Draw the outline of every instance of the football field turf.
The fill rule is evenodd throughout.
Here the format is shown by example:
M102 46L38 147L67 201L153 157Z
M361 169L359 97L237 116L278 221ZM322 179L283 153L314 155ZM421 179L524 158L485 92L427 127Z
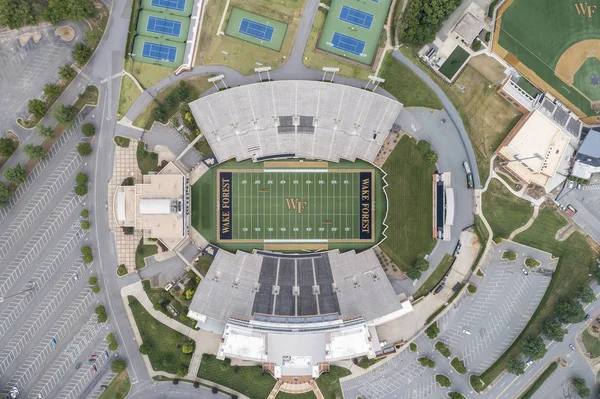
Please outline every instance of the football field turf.
M312 250L371 245L379 241L385 206L380 170L366 163L329 164L325 162L268 162L255 164L230 162L214 168L194 184L192 222L193 226L210 241L227 249L303 249ZM209 217L211 213L217 215L213 218Z

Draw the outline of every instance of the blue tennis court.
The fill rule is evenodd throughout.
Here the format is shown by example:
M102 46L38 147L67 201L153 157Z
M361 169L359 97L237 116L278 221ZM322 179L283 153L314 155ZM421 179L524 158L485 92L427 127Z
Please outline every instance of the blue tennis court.
M263 41L270 42L272 38L274 32L274 28L270 26L251 20L245 19L247 18L242 18L239 29L239 33L256 38Z
M154 6L181 11L184 11L186 3L186 0L152 0L151 4Z
M182 23L178 21L175 21L163 18L158 18L153 16L149 16L148 21L147 27L147 31L150 32L168 35L178 37L180 36Z
M365 47L365 42L361 40L350 37L342 34L338 32L334 32L332 39L332 46L341 50L349 52L353 54L360 55L362 54Z
M144 42L142 54L143 57L159 60L167 60L170 62L174 62L176 58L177 52L177 48L172 46L165 45L149 42Z
M373 22L374 17L372 14L343 5L340 12L339 19L342 21L350 23L363 28L370 29Z

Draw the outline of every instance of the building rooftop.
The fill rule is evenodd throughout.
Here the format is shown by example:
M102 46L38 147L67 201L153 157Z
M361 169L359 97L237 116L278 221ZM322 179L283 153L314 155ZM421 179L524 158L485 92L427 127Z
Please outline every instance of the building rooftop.
M475 40L481 31L484 27L484 23L477 18L476 16L469 12L466 12L456 26L454 30L469 46Z

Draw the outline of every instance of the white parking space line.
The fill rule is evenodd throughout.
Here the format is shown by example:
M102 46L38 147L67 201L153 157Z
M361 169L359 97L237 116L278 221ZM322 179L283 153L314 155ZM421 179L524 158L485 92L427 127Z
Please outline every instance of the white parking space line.
M91 367L82 365L81 369L73 376L60 392L57 396L57 399L73 399L78 398L81 393L94 377L96 373L91 370ZM107 348L108 344L104 339L100 345L95 348L94 354L98 355L98 358L94 364L99 372L109 360L104 353ZM85 399L96 398L103 392L99 385L108 385L112 379L117 375L110 370L100 381L94 392L98 392L95 396L91 394Z

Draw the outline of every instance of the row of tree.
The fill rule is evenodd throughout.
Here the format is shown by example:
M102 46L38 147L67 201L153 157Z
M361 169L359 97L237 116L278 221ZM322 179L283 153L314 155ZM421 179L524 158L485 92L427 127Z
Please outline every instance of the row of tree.
M85 19L95 15L96 9L92 0L0 0L0 26L5 26L11 29L15 29L27 25L34 25L41 21L49 22L56 25L63 20L83 21Z
M448 17L458 6L462 0L411 0L405 10L402 21L403 25L400 30L400 39L406 42L417 44L424 44L432 42L443 23Z

